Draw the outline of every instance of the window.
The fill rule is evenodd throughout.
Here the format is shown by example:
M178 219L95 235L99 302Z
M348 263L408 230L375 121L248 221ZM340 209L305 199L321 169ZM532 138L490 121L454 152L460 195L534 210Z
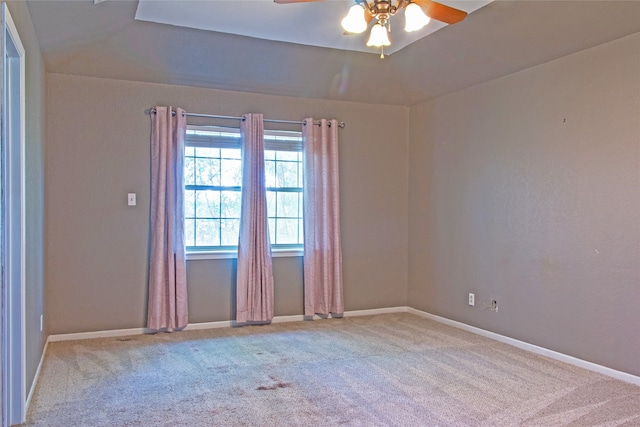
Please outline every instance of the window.
M238 240L241 203L242 170L239 129L218 127L188 126L185 144L184 174L185 180L185 243L189 251L203 250L210 251L236 249ZM300 132L265 130L265 173L267 192L267 210L271 244L276 248L301 248L303 241L302 201L303 191L302 178L302 141Z

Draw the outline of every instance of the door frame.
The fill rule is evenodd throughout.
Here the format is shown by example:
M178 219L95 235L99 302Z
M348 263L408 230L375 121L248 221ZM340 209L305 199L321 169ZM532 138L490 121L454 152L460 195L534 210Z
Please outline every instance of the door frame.
M2 22L2 82L0 111L1 181L1 225L2 301L2 405L2 420L3 426L23 423L26 418L26 339L25 333L26 319L26 267L25 263L26 253L25 243L26 237L25 210L25 50L5 1L1 6Z

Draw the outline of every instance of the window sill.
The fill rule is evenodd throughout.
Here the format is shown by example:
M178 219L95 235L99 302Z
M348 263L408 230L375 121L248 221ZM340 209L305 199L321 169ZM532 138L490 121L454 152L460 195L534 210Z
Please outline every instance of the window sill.
M233 259L237 258L237 250L228 250L226 251L192 251L186 253L186 261L195 260L224 259ZM305 254L303 249L294 249L289 248L285 249L272 249L272 258L285 257L301 257Z

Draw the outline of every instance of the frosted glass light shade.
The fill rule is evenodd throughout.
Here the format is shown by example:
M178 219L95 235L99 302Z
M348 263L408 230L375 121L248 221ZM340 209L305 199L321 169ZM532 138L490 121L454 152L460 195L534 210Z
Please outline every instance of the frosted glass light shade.
M376 23L371 30L370 37L367 43L367 46L372 46L377 47L388 46L391 44L388 37L388 33L386 27L378 23Z
M365 12L363 7L357 4L350 8L348 13L341 22L341 24L344 30L350 33L361 33L365 31L367 27L367 23L365 19Z
M405 7L405 31L410 32L419 30L425 26L430 22L430 18L424 14L420 6L414 3L411 3Z

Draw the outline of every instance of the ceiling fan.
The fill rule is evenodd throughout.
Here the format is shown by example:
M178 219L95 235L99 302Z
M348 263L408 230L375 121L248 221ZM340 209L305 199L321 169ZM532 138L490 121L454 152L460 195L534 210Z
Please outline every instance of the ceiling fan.
M388 36L390 18L401 10L405 10L405 31L410 32L419 30L429 23L431 18L449 24L453 24L461 21L467 16L467 12L429 0L355 0L355 4L350 8L348 13L341 22L346 34L357 34L366 31L372 21L376 21L372 27L367 45L381 48L381 58L384 58L384 46L389 46L391 43ZM284 4L323 1L323 0L273 0L278 4Z

